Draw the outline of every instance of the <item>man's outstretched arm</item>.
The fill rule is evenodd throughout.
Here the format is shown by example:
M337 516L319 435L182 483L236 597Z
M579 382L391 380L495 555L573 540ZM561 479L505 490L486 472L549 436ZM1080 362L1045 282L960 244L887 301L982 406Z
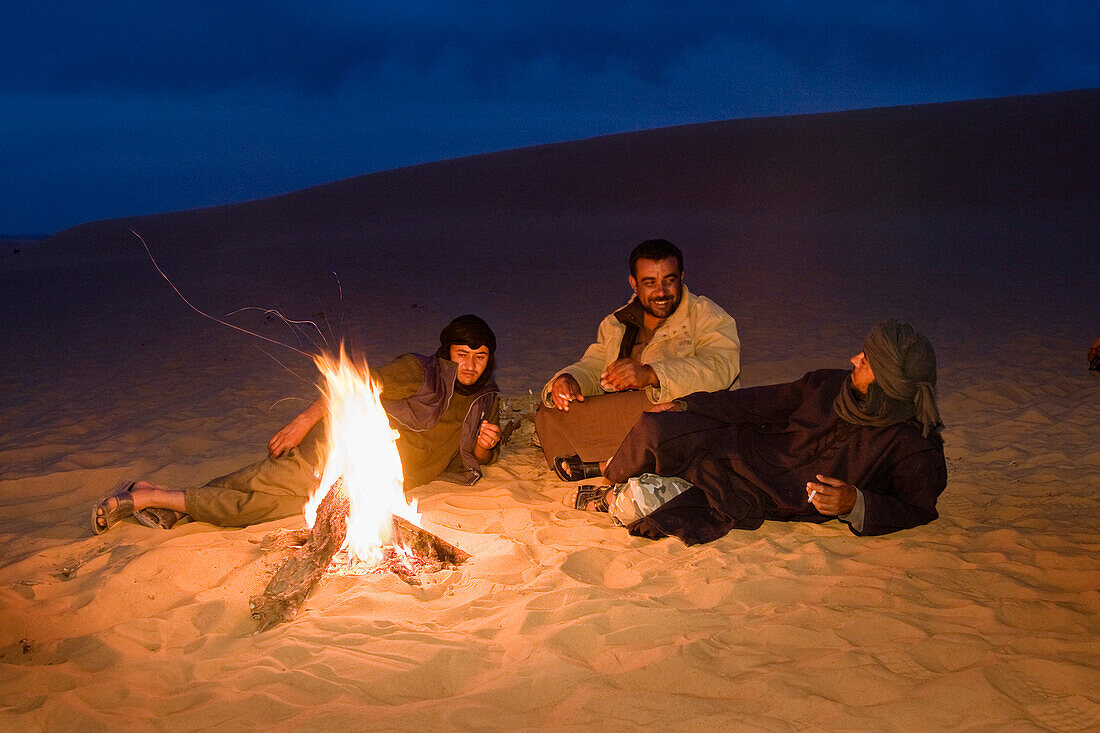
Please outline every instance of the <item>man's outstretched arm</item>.
M269 455L274 459L292 448L297 447L314 426L327 414L327 408L323 399L319 398L274 435L268 443Z
M559 403L553 391L555 385L562 388L569 387L565 391L572 393L578 389L580 395L596 395L601 393L600 378L606 363L606 356L609 348L617 348L621 335L621 326L615 326L614 316L606 316L599 326L596 341L587 348L580 360L558 371L544 387L541 393L543 405L565 409L562 405L568 406L569 399ZM563 376L568 376L573 385L560 384L556 381ZM573 399L578 399L574 394Z

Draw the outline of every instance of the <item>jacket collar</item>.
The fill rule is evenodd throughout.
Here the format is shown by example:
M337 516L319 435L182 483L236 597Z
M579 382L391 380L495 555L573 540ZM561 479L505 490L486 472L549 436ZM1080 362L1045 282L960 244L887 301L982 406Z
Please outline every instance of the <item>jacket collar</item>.
M635 294L627 303L613 313L614 317L625 325L642 328L644 312ZM685 285L682 290L682 296L680 304L674 312L664 320L657 330L670 329L686 321L690 310L690 301L693 297Z

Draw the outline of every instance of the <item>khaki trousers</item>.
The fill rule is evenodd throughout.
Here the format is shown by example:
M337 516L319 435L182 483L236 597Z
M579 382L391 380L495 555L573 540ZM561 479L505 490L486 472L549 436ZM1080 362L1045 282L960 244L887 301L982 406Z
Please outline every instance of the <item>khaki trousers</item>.
M206 522L218 526L237 527L260 523L302 513L304 504L319 485L326 440L325 421L321 420L307 435L299 446L288 451L278 458L268 458L224 476L213 479L203 486L185 490L185 502L187 513L193 520Z

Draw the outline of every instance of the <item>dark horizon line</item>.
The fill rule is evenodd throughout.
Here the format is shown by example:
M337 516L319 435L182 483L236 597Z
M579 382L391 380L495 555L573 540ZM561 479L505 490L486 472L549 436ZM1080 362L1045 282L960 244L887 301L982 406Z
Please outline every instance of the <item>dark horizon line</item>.
M693 122L671 124L642 129L605 133L555 142L545 142L460 155L452 157L376 170L370 170L342 178L309 185L283 192L215 204L164 210L94 219L64 227L57 231L47 234L0 234L0 242L7 244L22 242L29 243L46 239L74 227L101 221L173 214L189 211L236 205L294 194L306 190L325 186L360 177L434 165L438 164L547 146L556 146L671 129L753 120L792 119L922 107L945 106L1044 96L1055 96L1100 91L1100 86L1079 88L934 101L879 105L812 112L802 112L790 114L763 114L717 120L701 120Z

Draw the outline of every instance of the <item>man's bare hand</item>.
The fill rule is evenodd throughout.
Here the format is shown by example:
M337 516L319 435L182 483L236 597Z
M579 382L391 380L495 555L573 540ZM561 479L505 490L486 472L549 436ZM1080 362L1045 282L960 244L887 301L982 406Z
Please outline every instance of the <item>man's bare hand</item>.
M673 401L671 402L656 403L645 410L645 412L683 411L683 405L679 402Z
M501 441L501 429L496 425L483 420L480 425L477 440L477 445L487 451L493 449Z
M554 407L560 410L568 411L570 403L575 400L580 401L584 401L580 386L576 379L571 374L563 374L556 378L553 382L550 393L551 399Z
M487 464L492 460L493 456L492 449L500 443L501 437L501 432L500 427L484 420L480 424L477 438L473 450L474 455L478 462L482 464Z
M298 446L317 422L303 415L299 415L275 434L268 443L269 454L273 459L282 455L287 451Z
M608 391L618 391L642 389L649 386L659 386L659 381L655 372L650 366L642 364L630 358L622 358L613 363L602 373L600 383L602 388Z
M807 482L806 486L807 498L822 515L835 516L846 514L851 511L855 504L857 496L855 486L836 478L817 475L817 482Z

